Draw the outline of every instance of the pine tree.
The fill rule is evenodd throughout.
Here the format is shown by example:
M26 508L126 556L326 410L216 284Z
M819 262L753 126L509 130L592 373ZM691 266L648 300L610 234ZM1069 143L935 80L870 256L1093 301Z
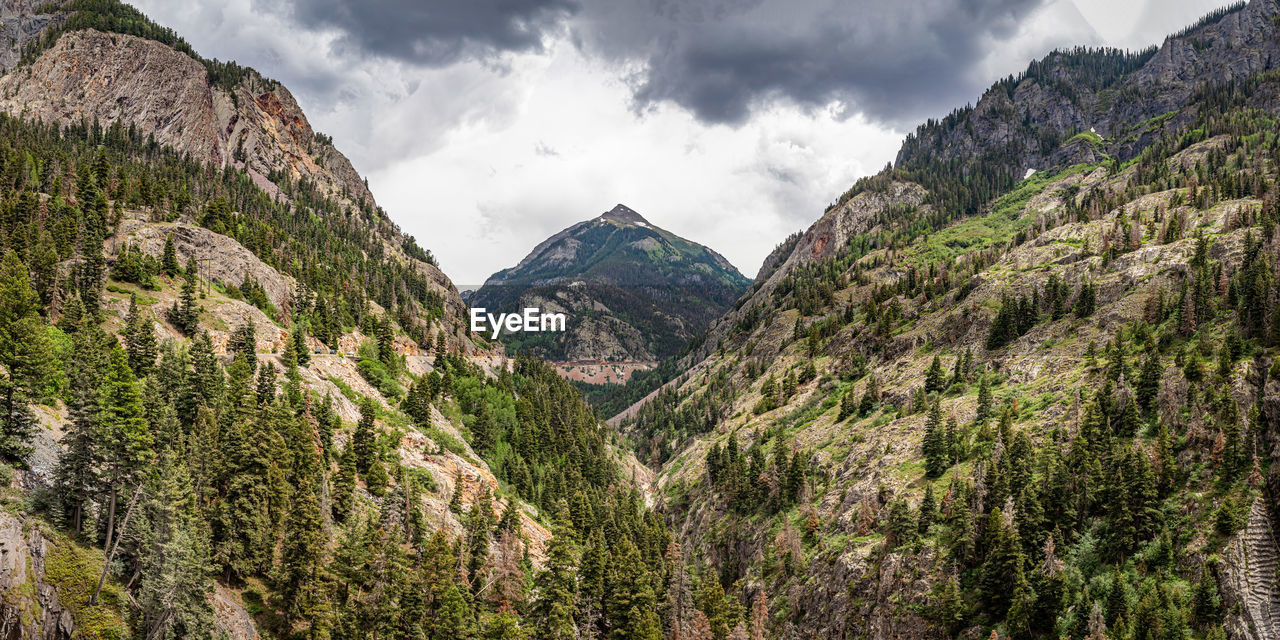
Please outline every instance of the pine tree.
M925 459L926 475L935 478L941 476L949 465L950 455L946 440L946 435L940 406L940 402L935 401L931 409L926 423L922 446L922 452Z
M1020 563L1015 563L1011 604L1006 616L1007 625L1010 631L1010 637L1016 639L1026 639L1033 637L1033 629L1034 617L1037 595L1032 588Z
M623 538L612 558L605 580L606 605L604 609L609 640L662 640L662 633L657 611L657 600L638 549L629 538Z
M1009 587L1014 584L1024 562L1021 544L1017 529L1012 523L1006 523L1001 507L994 507L989 515L986 528L986 538L982 546L989 550L981 571L980 582L982 599L992 611L1003 615L1010 608L1012 592Z
M1086 318L1092 315L1096 306L1096 292L1094 286L1091 282L1086 282L1081 285L1074 308L1074 312L1077 318Z
M838 421L842 421L853 415L857 412L857 406L856 397L852 385L842 396L838 413Z
M1151 415L1155 407L1155 403L1159 394L1162 375L1163 371L1158 354L1151 350L1145 360L1139 373L1135 390L1135 398L1145 415Z
M137 381L128 365L127 354L117 345L112 350L109 363L99 393L100 422L97 436L101 487L100 492L108 510L106 520L107 544L103 547L109 549L115 533L115 522L121 494L131 494L140 481L153 456L152 435L145 420Z
M252 317L248 319L233 331L229 341L229 351L237 355L242 355L249 366L250 374L257 371L257 352L256 327Z
M8 376L0 379L0 459L20 465L31 451L31 440L36 432L36 417L27 402L49 396L55 376L54 358L48 332L40 316L40 300L28 277L27 267L11 249L0 263L0 363Z
M179 274L179 266L176 254L174 241L172 235L167 235L162 253L161 268L168 275L173 276Z
M375 423L377 408L374 400L366 398L362 402L360 408L360 418L357 424L351 440L351 451L354 456L356 469L361 476L367 476L375 462L376 454L376 442Z
M577 593L576 577L577 563L577 550L572 537L572 525L570 521L566 503L560 502L552 538L547 546L546 559L543 570L535 579L535 596L533 600L532 614L538 640L571 640L575 639L574 618L574 604ZM509 507L507 513L514 510Z
M929 529L935 521L937 516L937 505L932 483L926 483L925 493L920 503L917 529L920 535L927 535Z
M339 470L333 484L331 499L331 507L334 520L338 522L345 522L351 511L356 483L356 469L355 456L350 445L339 454Z
M305 329L298 325L290 336L290 340L296 350L298 367L308 367L310 362L311 353L307 345Z
M210 547L206 528L200 517L190 474L176 454L170 451L161 456L155 473L149 475L147 497L138 528L144 530L140 537L137 599L141 629L148 637L210 639L214 637L214 613L210 596L213 586L210 574Z
M940 357L935 355L929 368L926 373L924 386L926 393L938 393L944 390L946 385L946 376L941 364Z
M286 623L323 618L326 609L324 575L326 537L318 501L314 491L311 486L303 486L294 494L293 505L285 524L280 564L275 577L275 590L283 606Z
M194 336L198 330L199 313L201 312L197 297L198 267L194 257L190 257L184 270L184 280L179 301L175 303L169 313L169 321L180 331L188 336Z
M36 291L32 288L26 267L11 249L0 262L0 363L7 372L11 386L6 395L15 394L24 399L20 404L16 399L8 403L10 407L25 406L25 399L45 399L52 391L51 384L57 373L53 357L53 347L43 321L39 316L40 302Z
M887 548L892 549L915 542L917 535L917 520L911 516L910 509L905 499L898 498L890 501L887 508L886 523L888 534L886 541Z
M149 316L144 316L138 308L136 294L131 294L129 311L126 318L125 337L126 350L129 356L129 363L136 376L141 377L148 375L154 366L157 353L157 345L154 329L153 322Z
M377 324L377 336L378 358L389 370L393 371L397 370L398 358L394 348L394 332L391 320L385 313Z
M989 378L984 374L980 380L975 419L976 423L984 423L991 417L992 399L992 393Z
M98 458L98 438L100 415L98 409L98 391L107 353L105 346L107 337L97 326L83 326L73 334L73 360L77 363L71 378L68 403L69 419L60 443L64 449L55 469L55 488L64 514L75 533L81 532L87 510L95 494L97 479L95 463Z
M81 251L81 259L78 271L78 285L79 295L83 305L85 314L97 321L101 319L101 293L105 262L102 252L102 245L103 237L100 231L94 227L85 230Z

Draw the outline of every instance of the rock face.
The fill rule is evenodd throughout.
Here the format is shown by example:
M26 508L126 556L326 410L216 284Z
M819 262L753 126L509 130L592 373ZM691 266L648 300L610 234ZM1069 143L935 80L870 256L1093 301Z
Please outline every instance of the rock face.
M1058 145L1076 132L1094 132L1105 140L1109 153L1125 160L1135 155L1166 126L1178 126L1190 120L1195 113L1179 112L1201 86L1220 84L1280 65L1280 42L1274 17L1280 13L1278 0L1251 0L1243 8L1233 10L1166 40L1158 49L1128 56L1097 54L1087 58L1074 52L1056 52L1037 62L1015 82L1001 82L989 89L972 109L959 110L947 118L922 125L900 150L895 165L922 166L929 161L979 157L991 151L1016 159L1019 176L1024 168L1044 169L1056 165L1094 160L1093 144ZM1155 117L1170 114L1165 122L1149 122Z
M61 25L65 19L65 15L54 13L42 13L37 10L47 4L46 0L0 0L0 70L9 70L20 62L24 48L50 27Z
M238 68L235 81L213 79L204 62L158 41L88 29L61 33L53 44L23 66L23 49L65 24L70 14L55 3L38 0L0 0L0 97L0 109L12 115L65 125L96 122L104 128L119 124L215 167L237 167L272 198L287 198L278 184L308 182L323 194L351 207L378 208L364 180L328 138L315 132L288 88L249 69ZM436 266L410 256L403 247L407 237L384 215L371 231L381 239L386 256L413 267L443 302L446 342L450 350L472 356L488 353L493 349L476 347L465 330L467 310L452 282ZM278 277L269 279L260 262L243 251L235 252L229 264L201 261L213 277L238 285L245 273L258 274L274 304L280 307L292 285ZM176 225L179 254L188 249L203 256L229 248L225 240L191 226ZM156 254L163 246L162 228L133 226L126 231L137 232L146 252Z
M568 319L566 332L532 339L536 334L505 334L502 338L508 346L530 346L537 354L562 363L583 361L640 362L657 360L678 353L688 340L702 332L713 319L725 311L745 289L748 282L726 259L710 249L653 226L638 213L621 204L597 217L568 227L539 244L518 265L495 274L469 298L469 304L494 312L536 307L545 312L564 312Z
M135 126L143 136L154 134L158 141L219 168L234 164L245 169L261 185L269 185L266 175L283 172L294 181L308 179L327 194L373 205L373 197L348 160L329 143L316 135L288 89L251 71L230 90L212 83L203 63L158 42L126 35L87 30L64 33L53 47L43 53L28 67L14 69L0 80L0 108L9 113L64 124L97 120L105 127L117 122ZM29 30L45 25L35 16L26 18Z
M238 594L221 584L217 584L212 599L214 614L214 621L218 630L226 634L229 640L257 640L261 637L257 630L252 618L242 603Z
M202 277L238 287L247 277L256 280L263 288L271 302L278 307L284 307L296 288L292 278L281 274L233 239L204 228L185 223L150 223L134 217L123 221L105 249L108 254L115 254L124 243L153 256L162 256L167 237L172 237L179 265L183 265L192 257L198 262Z
M73 636L74 628L71 613L59 603L56 589L45 580L45 561L51 550L52 543L41 534L38 526L28 526L18 518L6 511L0 511L0 589L5 605L0 610L0 637L10 640L67 640Z
M1218 576L1224 598L1224 609L1228 612L1225 624L1228 637L1234 640L1260 640L1280 638L1280 585L1277 572L1277 559L1280 555L1274 518L1263 499L1258 499L1252 504L1247 525L1230 544L1223 555Z

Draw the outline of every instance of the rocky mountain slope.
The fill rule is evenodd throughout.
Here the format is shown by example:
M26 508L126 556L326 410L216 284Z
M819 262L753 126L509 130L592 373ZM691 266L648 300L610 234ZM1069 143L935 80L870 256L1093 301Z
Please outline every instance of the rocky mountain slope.
M120 3L77 0L51 4L6 0L0 7L6 48L0 56L0 164L23 160L37 165L0 189L5 211L0 246L4 266L0 347L5 394L0 492L3 500L0 635L14 638L145 637L291 637L296 624L342 637L368 637L352 620L383 600L364 601L334 586L341 545L428 561L427 548L466 561L462 574L381 576L363 588L409 589L409 580L446 580L465 604L456 623L489 626L489 616L546 561L556 503L590 479L592 504L641 530L643 501L625 496L635 459L612 447L579 397L533 364L513 368L500 346L471 340L458 292L425 251L390 222L344 156L312 128L286 88L247 68L200 59L180 39ZM308 584L307 610L281 573L305 552L311 570L294 577ZM105 457L118 429L133 429L130 462ZM437 624L434 601L403 625ZM518 408L526 417L518 426L541 444L530 452L511 421ZM554 435L536 432L553 415L559 426ZM572 462L550 472L544 454ZM525 404L536 398L542 420L532 419ZM238 563L256 544L257 565ZM301 530L311 547L289 549ZM368 571L361 559L348 559L351 572Z
M537 355L559 363L563 376L584 381L625 382L632 371L654 366L657 360L676 354L730 306L745 289L748 281L726 260L712 250L649 224L640 214L621 204L595 218L575 224L540 243L517 265L494 274L468 301L474 306L505 312L534 306L545 312L567 314L567 330L557 334L504 333L500 337L510 349L528 348Z
M369 207L381 251L419 273L422 282L441 303L448 346L468 352L476 350L465 330L466 308L452 283L377 206L365 182L329 138L313 130L288 88L248 68L200 59L175 33L152 25L128 6L107 4L101 15L91 9L81 10L82 1L40 2L5 0L0 8L8 45L0 54L0 109L15 116L68 126L89 124L107 130L117 127L141 138L154 140L211 167L239 170L272 199L293 203L305 189L351 208ZM144 33L145 37L90 28L120 24Z
M744 609L763 603L778 637L869 638L1011 637L1268 638L1279 590L1272 564L1280 429L1275 411L1275 222L1277 218L1278 6L1273 0L1257 0L1212 15L1150 52L1078 51L1052 54L1020 77L997 83L976 106L923 126L905 143L893 168L858 183L804 233L778 246L742 303L712 325L705 340L673 366L671 379L612 420L658 472L659 505L682 545Z

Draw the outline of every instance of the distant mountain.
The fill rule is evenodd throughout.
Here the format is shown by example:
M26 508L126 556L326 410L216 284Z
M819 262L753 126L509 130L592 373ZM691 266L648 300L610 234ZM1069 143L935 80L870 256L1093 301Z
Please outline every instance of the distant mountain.
M490 312L537 306L544 312L565 312L568 316L567 330L562 333L504 333L500 338L511 348L529 347L535 354L557 361L651 362L678 353L690 339L704 331L710 322L728 310L751 282L723 257L708 248L650 224L637 212L621 204L595 218L578 223L541 242L517 265L494 274L467 300L472 307L486 307Z

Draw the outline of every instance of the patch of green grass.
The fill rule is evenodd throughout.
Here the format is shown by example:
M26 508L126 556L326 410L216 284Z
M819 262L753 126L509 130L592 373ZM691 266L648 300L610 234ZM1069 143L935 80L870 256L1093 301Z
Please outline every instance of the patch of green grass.
M1065 142L1063 146L1080 141L1084 141L1095 147L1101 145L1103 141L1101 137L1096 133L1092 131L1081 131L1070 138Z
M327 379L335 385L343 396L353 403L359 404L362 399L361 395L355 391L352 387L339 378L331 375Z
M1010 191L994 201L988 215L968 219L932 234L926 241L926 256L933 259L947 259L973 251L1005 244L1018 233L1029 228L1033 221L1032 217L1023 215L1024 209L1031 198L1043 192L1048 185L1067 176L1093 169L1095 165L1079 164L1052 175L1045 172L1037 172L1022 181Z
M45 561L45 578L57 591L58 599L70 612L77 631L77 637L117 639L131 638L129 627L126 622L127 602L119 586L110 580L105 583L97 603L91 606L87 604L96 586L103 564L102 553L98 550L79 546L61 535L54 534L49 536L54 544Z

